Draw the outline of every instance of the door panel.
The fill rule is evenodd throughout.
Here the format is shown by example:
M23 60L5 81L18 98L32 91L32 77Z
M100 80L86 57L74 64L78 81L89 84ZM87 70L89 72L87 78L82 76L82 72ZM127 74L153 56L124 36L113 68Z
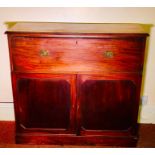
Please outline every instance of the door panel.
M132 126L135 122L135 110L137 106L137 97L139 88L139 82L137 83L131 78L126 79L122 77L108 77L108 79L104 76L97 76L93 75L89 76L85 75L82 75L78 77L80 82L79 90L80 98L79 104L80 108L80 124L81 130L89 131L92 130L96 131L111 130L127 130L132 127Z
M73 86L74 76L64 76L44 75L44 79L40 76L36 75L28 76L18 75L17 78L16 82L18 98L17 96L17 107L19 111L20 124L25 128L30 129L37 128L44 129L48 128L56 130L59 130L59 134L61 130L74 130L72 129L76 127L73 123L74 115L74 110L76 109L73 109L75 103L72 97L71 98L73 91Z

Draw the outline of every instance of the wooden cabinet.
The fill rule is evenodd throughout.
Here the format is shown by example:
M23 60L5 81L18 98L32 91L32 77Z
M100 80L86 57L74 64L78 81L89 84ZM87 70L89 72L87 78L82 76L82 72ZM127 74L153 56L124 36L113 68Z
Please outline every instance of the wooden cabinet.
M88 24L54 23L18 23L7 31L9 45L14 102L16 122L16 143L43 144L51 144L98 145L121 146L135 146L137 139L137 122L143 64L145 45L147 35L145 31L142 31L142 25L136 24Z

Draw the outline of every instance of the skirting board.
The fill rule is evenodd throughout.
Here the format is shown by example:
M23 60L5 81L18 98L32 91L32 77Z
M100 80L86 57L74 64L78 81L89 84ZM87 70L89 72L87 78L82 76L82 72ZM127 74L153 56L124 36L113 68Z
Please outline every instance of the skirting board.
M7 121L11 121L15 120L14 113L14 108L13 103L0 103L0 121L4 121L2 120Z
M150 105L148 104L146 105L142 105L144 106L140 107L139 117L139 121L137 122L142 123L150 123L155 124L155 106L154 104ZM0 103L0 121L11 121L15 120L14 114L14 110L13 103Z
M139 121L137 122L141 123L145 123L149 124L147 123L155 124L155 104L146 104L148 105L144 105L140 107L139 114Z

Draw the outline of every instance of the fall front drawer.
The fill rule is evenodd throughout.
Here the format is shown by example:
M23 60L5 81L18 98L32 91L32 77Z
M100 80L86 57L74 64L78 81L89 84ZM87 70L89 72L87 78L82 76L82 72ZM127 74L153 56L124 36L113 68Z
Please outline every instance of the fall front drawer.
M143 52L145 44L145 40L143 38L139 37L121 36L121 38L118 37L114 38L103 38L99 39L95 38L73 38L69 37L63 38L48 37L45 35L44 37L36 36L35 35L30 37L26 36L16 36L11 39L11 43L13 66L14 71L18 72L39 73L75 73L83 71L84 72L93 72L99 73L104 71L129 72L142 72Z

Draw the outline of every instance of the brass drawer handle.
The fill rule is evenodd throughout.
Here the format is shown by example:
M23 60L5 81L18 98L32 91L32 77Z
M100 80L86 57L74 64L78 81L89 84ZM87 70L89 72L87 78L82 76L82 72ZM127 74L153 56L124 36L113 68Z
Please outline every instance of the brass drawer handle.
M48 56L49 54L48 50L40 50L40 56Z
M112 51L105 51L103 54L104 57L109 58L113 58L114 55Z

